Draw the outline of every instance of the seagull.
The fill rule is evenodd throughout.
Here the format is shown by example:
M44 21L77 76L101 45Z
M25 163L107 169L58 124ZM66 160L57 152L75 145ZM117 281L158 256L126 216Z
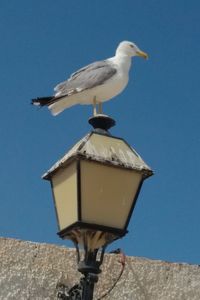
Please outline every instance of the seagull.
M45 97L39 97L35 99L32 99L32 104L42 107L46 105L53 115L56 116L64 110L77 104L88 105L93 105L93 115L102 114L102 103L111 99L121 93L127 85L129 80L129 72L131 65L131 58L135 56L139 56L147 59L148 57L147 53L141 51L135 43L127 41L122 41L118 46L114 57L92 63L76 71L65 81L58 84L54 89L55 93L53 96ZM97 109L97 104L98 106L98 112Z

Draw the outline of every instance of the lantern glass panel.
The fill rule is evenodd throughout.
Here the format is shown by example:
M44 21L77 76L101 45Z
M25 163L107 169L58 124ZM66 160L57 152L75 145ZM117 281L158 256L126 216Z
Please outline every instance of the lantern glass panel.
M59 169L52 178L52 182L54 197L56 211L59 225L59 229L61 230L65 228L73 223L77 221L78 217L77 200L77 169L76 165L78 163L74 162L66 168L64 169Z
M121 229L124 229L130 211L142 178L142 174L133 170L124 169L110 166L94 162L86 161L81 161L81 211L82 221L88 223L99 224L105 226Z

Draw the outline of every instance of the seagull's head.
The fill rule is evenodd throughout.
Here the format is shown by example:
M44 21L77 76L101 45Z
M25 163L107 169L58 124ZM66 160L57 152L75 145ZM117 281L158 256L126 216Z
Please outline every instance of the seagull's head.
M142 57L146 59L148 58L148 54L140 50L136 44L132 42L126 41L122 41L117 48L116 53L116 55L125 55L131 57L136 56L138 56Z

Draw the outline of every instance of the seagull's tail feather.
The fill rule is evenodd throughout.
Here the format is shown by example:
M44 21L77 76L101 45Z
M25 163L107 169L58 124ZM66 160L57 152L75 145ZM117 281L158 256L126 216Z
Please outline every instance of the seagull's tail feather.
M51 96L47 97L40 97L33 99L32 98L31 104L42 107L43 106L47 106L51 104L54 100L55 97L54 96Z
M55 97L55 99L52 99L52 100L48 105L49 110L51 111L52 115L56 116L57 115L66 109L79 103L77 102L79 101L75 100L75 97L71 96L65 96L63 97L58 97L60 98Z
M62 96L58 97L54 96L49 96L51 97L39 97L34 99L33 98L31 103L34 105L42 107L44 106L48 106L49 110L51 111L52 115L56 116L57 115L67 108L77 104L77 101L75 101L74 97L66 96Z

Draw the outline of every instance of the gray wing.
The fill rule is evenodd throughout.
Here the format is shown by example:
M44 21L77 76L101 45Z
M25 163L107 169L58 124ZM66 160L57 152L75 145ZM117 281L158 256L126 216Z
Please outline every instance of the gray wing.
M92 88L96 86L101 85L104 83L114 75L117 71L114 65L111 63L105 60L106 61L95 62L80 69L71 75L71 76L68 80L63 82L59 84L55 87L56 96L58 96L71 95L84 90Z

